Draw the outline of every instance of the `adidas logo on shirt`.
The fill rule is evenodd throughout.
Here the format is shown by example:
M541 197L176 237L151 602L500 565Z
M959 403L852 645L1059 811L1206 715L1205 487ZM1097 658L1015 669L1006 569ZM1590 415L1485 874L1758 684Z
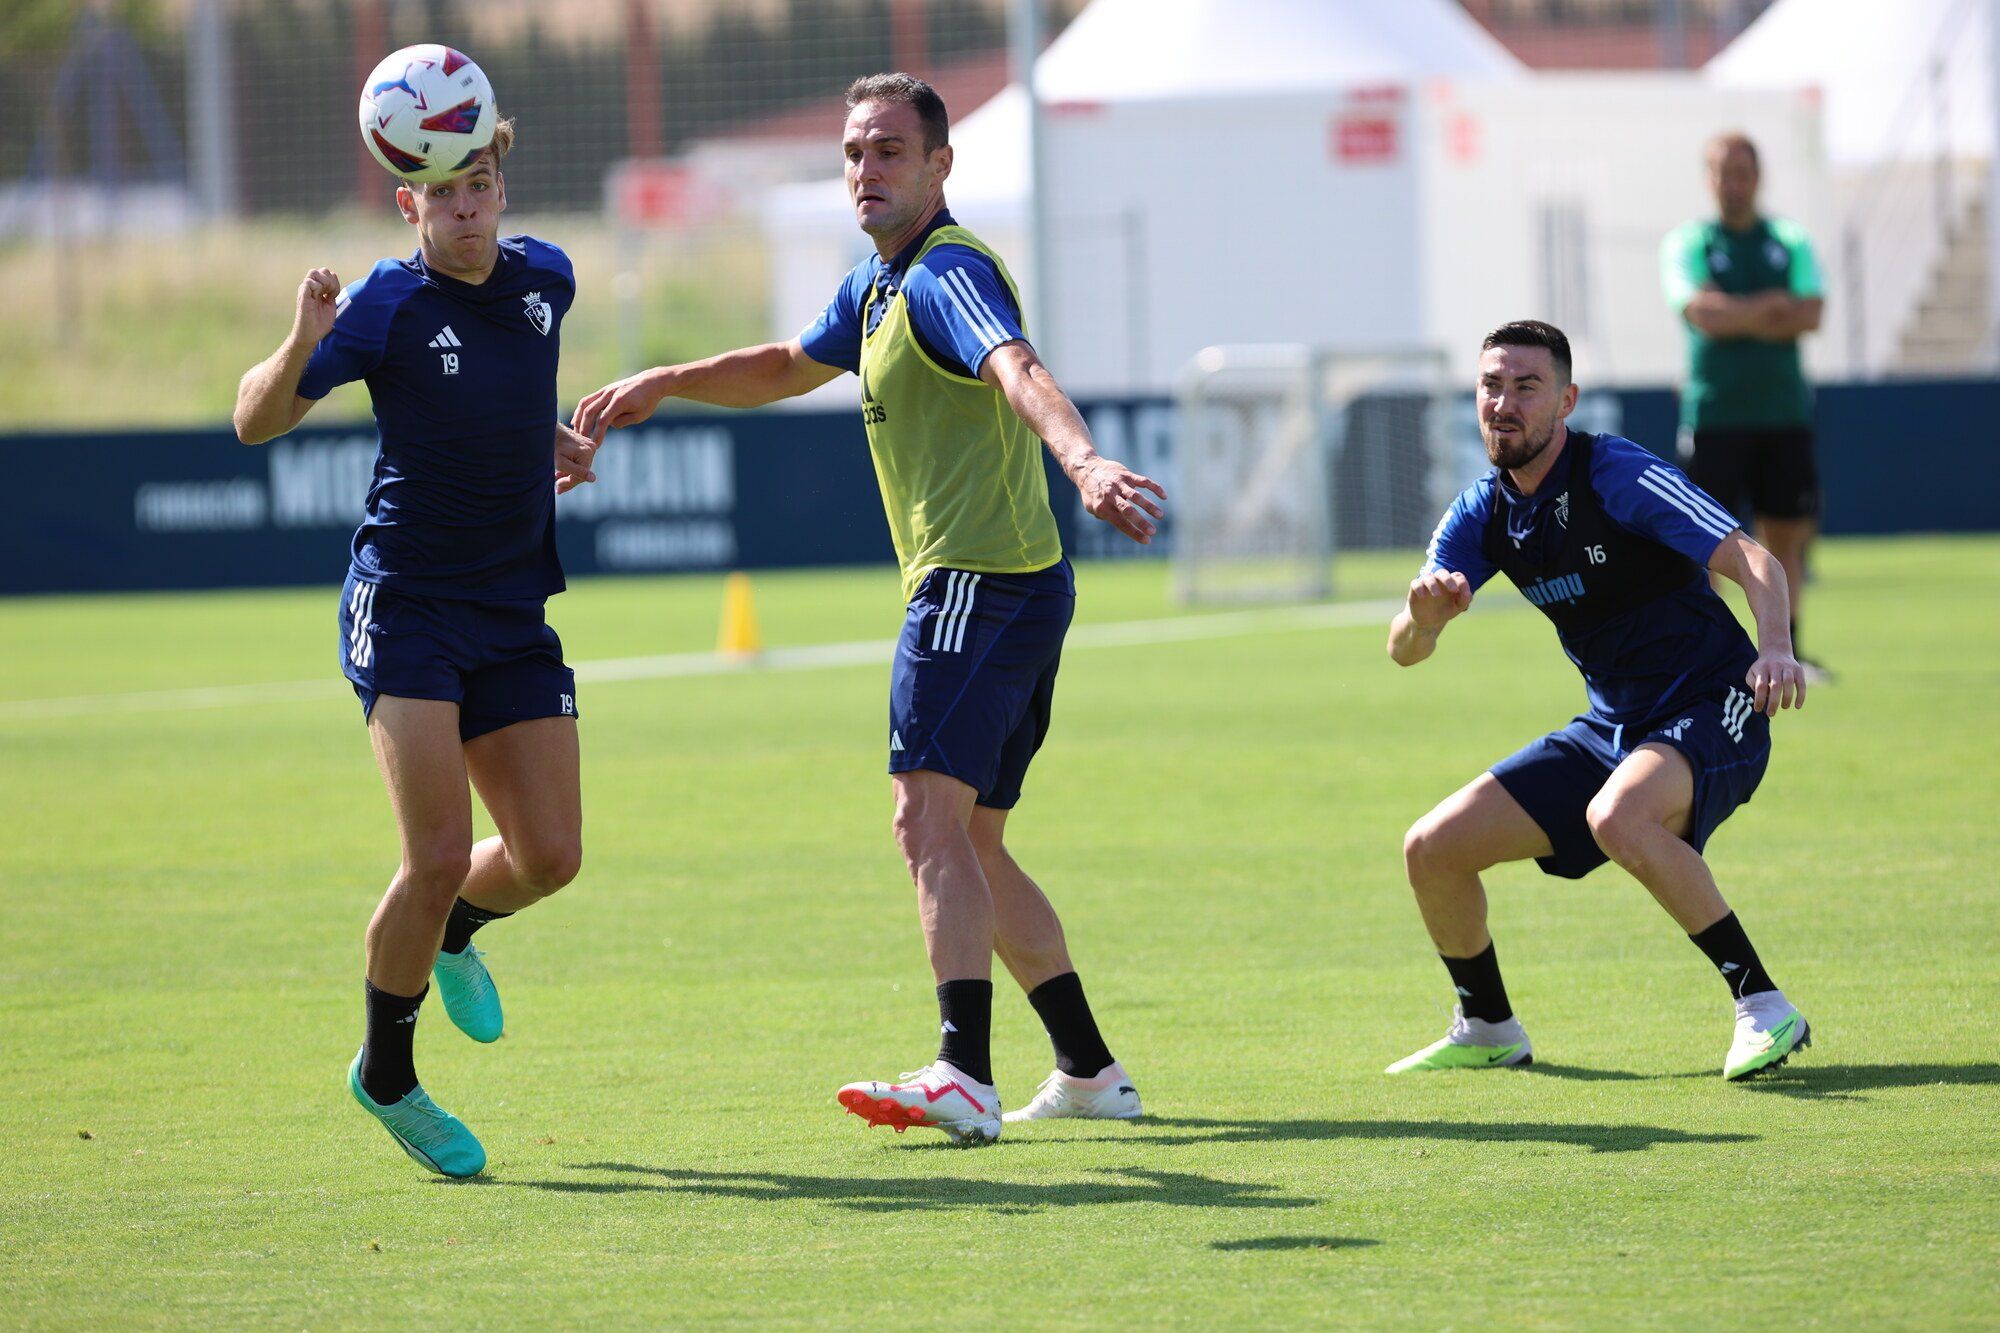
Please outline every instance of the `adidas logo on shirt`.
M459 348L463 344L448 324L430 341L429 346L433 348Z

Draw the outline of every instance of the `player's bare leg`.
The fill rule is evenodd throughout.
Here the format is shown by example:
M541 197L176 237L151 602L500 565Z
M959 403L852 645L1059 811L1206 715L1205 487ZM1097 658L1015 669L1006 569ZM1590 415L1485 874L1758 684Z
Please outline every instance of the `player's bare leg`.
M367 972L369 983L398 996L418 996L425 989L446 919L469 870L473 831L465 757L458 733L458 705L448 701L380 697L372 708L369 727L372 744L389 794L401 842L401 863L367 930Z
M474 906L495 914L520 911L569 884L581 869L582 827L579 736L574 717L548 717L521 722L474 738L463 747L470 780L500 832L473 847L471 868L459 895Z
M1003 840L1009 810L974 806L967 831L990 891L994 920L995 951L1025 993L1053 978L1073 970L1061 922L1048 898L1012 857Z
M1760 516L1756 519L1757 539L1778 559L1785 573L1790 600L1792 630L1795 646L1798 641L1802 602L1807 580L1807 560L1810 547L1818 528L1817 520L1811 517L1782 519ZM1827 680L1825 669L1803 658L1799 658L1814 674L1813 684Z
M921 770L892 775L896 797L893 831L916 888L927 954L938 984L961 979L990 980L994 933L994 907L991 892L968 830L977 795L967 783L938 772Z
M1619 765L1586 812L1591 831L1605 854L1643 884L1683 930L1694 936L1730 912L1703 857L1683 840L1688 830L1694 792L1692 772L1686 757L1666 745L1650 744L1639 747Z
M991 963L994 946L994 901L968 830L977 795L970 785L937 771L920 770L892 774L896 797L894 832L915 885L927 953L936 979L941 1019L941 1044L936 1062L893 1083L871 1080L844 1085L837 1096L841 1105L875 1125L937 1127L955 1143L967 1146L992 1142L1000 1135L1001 1109L990 1066Z
M1405 869L1426 927L1452 979L1459 1001L1445 1038L1388 1067L1390 1073L1453 1068L1487 1068L1531 1064L1532 1048L1507 998L1487 924L1487 898L1479 873L1500 863L1550 855L1553 849L1546 834L1491 773L1484 773L1439 804L1407 831L1404 846Z
M402 844L402 861L369 926L367 936L367 1038L349 1071L350 1092L412 1158L448 1176L469 1176L484 1168L485 1150L463 1124L430 1101L415 1077L412 1054L415 1023L446 920L470 866L471 830L470 800L455 702L378 697L370 714L370 735L391 801Z
M1069 955L1061 922L1045 893L1014 859L1003 841L1009 810L978 806L973 811L968 829L991 892L995 925L995 949L1041 1019L1055 1049L1056 1068L1027 1105L1005 1115L1008 1123L1048 1118L1133 1119L1143 1113L1135 1086L1102 1039Z
M492 1042L502 1035L504 1020L500 997L472 936L480 927L528 907L573 881L581 865L581 806L578 734L574 717L548 717L521 722L479 736L464 745L465 764L473 785L500 832L473 846L469 872L450 912L433 972L452 1023L477 1041Z
M1736 1004L1736 1034L1725 1064L1725 1077L1740 1078L1783 1063L1794 1049L1810 1044L1810 1025L1771 980L1738 920L1723 898L1704 858L1685 841L1694 797L1694 776L1687 757L1668 745L1643 744L1620 764L1586 811L1593 836L1607 855L1639 880L1715 965L1731 988Z
M1490 773L1484 773L1437 805L1408 830L1403 848L1406 872L1427 929L1439 953L1451 957L1470 957L1486 949L1492 942L1487 926L1487 899L1479 873L1501 863L1550 855L1553 850L1545 833Z

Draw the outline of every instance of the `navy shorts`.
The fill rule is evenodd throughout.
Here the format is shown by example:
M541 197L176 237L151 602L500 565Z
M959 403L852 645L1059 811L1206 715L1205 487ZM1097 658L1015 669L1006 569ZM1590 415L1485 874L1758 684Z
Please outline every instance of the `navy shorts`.
M518 722L545 717L577 715L574 674L563 662L560 639L546 622L544 600L481 602L408 595L350 575L344 587L339 618L341 666L368 716L379 696L452 701L460 705L460 734L465 741Z
M1619 726L1587 714L1492 766L1491 773L1549 837L1554 854L1536 860L1546 874L1580 879L1608 860L1587 825L1586 810L1615 768L1634 748L1647 743L1667 744L1687 757L1693 772L1693 801L1687 842L1699 853L1718 826L1739 806L1748 803L1767 769L1771 743L1769 719L1754 710L1752 697L1740 687L1718 686L1712 693L1663 716L1638 725Z
M1018 803L1026 770L1047 734L1062 643L1074 612L1074 580L1067 559L1031 574L993 574L938 568L927 574L909 605L892 670L890 718L890 773L923 770L942 772L975 788L980 805L1008 810Z

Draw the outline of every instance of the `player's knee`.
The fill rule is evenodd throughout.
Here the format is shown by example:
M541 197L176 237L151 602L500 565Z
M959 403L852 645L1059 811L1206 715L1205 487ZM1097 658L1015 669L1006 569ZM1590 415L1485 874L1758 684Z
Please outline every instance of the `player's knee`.
M407 852L400 877L405 891L438 908L440 914L448 912L470 870L470 848L456 843L444 843L438 845L413 847Z
M982 865L991 866L1005 865L1011 858L1000 833L983 831L976 822L967 832L974 850Z
M1615 862L1625 865L1639 855L1650 821L1634 804L1615 794L1600 792L1590 803L1586 811L1586 821L1600 849Z
M1448 818L1440 818L1435 811L1421 818L1406 832L1404 840L1404 858L1408 877L1412 885L1420 891L1429 877L1435 873L1463 869L1464 850Z
M931 858L939 841L958 828L948 802L934 798L921 789L900 791L891 826L899 848L912 867Z
M582 851L580 839L561 839L527 845L514 855L517 878L527 887L544 896L554 893L573 881L581 871Z

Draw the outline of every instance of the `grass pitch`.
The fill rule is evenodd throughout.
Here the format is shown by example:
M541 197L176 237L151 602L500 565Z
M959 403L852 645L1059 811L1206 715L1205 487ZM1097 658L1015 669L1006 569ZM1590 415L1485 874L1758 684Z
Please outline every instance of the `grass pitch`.
M680 1323L1690 1325L1732 1320L1919 1326L1990 1324L2000 1297L2000 1064L1995 1033L2000 542L1830 542L1809 607L1809 643L1842 677L1781 722L1765 787L1711 844L1716 871L1774 973L1812 1019L1817 1045L1772 1079L1737 1087L1718 1077L1731 1017L1721 982L1638 886L1612 868L1574 885L1516 866L1491 876L1499 951L1540 1060L1533 1071L1384 1079L1381 1066L1441 1033L1450 996L1400 877L1400 831L1440 795L1581 705L1581 690L1539 615L1483 613L1455 626L1437 660L1401 673L1382 656L1381 627L1207 621L1203 638L1089 627L1170 616L1159 568L1088 566L1053 732L1013 826L1016 851L1056 899L1111 1044L1138 1078L1152 1117L1139 1125L1038 1125L977 1153L865 1128L831 1101L838 1084L924 1064L936 1016L905 877L889 835L884 665L587 681L581 691L587 822L584 876L551 902L481 934L508 1006L508 1037L479 1048L428 1004L417 1048L425 1084L485 1138L493 1164L477 1183L423 1174L347 1099L343 1073L360 1035L360 931L393 865L393 833L354 705L335 678L335 591L0 602L0 1076L0 1323L43 1326ZM591 581L552 605L574 662L703 650L712 641L716 580ZM900 620L893 575L869 572L759 577L759 609L774 645L891 638ZM1009 1103L1024 1101L1049 1064L1039 1025L1003 978L996 1010L995 1065ZM1354 564L1350 594L1389 594L1407 562Z

